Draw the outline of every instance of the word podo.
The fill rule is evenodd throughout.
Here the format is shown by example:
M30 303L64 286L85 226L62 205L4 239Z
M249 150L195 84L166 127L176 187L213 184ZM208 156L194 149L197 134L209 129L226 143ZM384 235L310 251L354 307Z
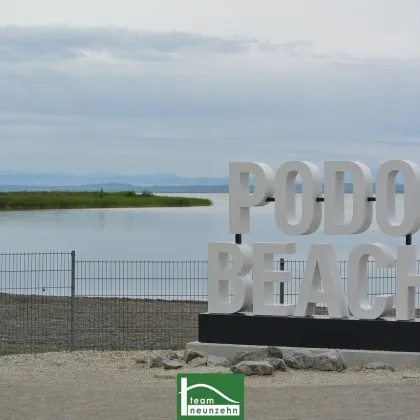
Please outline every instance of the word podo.
M347 318L351 314L360 319L374 319L386 315L395 305L397 320L410 320L415 318L415 287L420 287L420 276L416 272L417 246L398 246L396 255L385 245L377 243L359 245L352 250L348 259L348 287L347 300L342 288L340 273L332 244L315 244L311 246L296 306L274 303L273 284L292 281L292 272L274 270L274 255L286 255L296 253L296 243L253 243L253 251L248 245L229 242L209 242L208 269L208 307L210 313L233 313L253 309L254 314L282 316L314 316L316 304L322 303L327 306L330 318ZM350 161L327 161L324 166L324 196L322 201L322 175L314 163L299 161L290 161L282 164L276 174L267 164L247 162L230 163L229 174L229 233L241 234L250 232L250 208L267 204L270 198L275 197L275 220L279 229L289 235L308 235L315 232L320 226L324 207L324 233L348 235L365 232L373 221L373 179L369 168L362 163ZM417 232L420 227L420 168L413 162L402 160L392 160L380 165L376 180L376 218L378 226L383 233L390 236L403 236ZM368 261L371 256L379 268L396 268L396 282L395 295L378 295L372 306L368 300ZM344 204L344 173L351 173L353 181L353 210L351 220L345 223ZM398 173L404 174L404 213L401 223L396 221L395 200L395 181ZM299 221L296 214L295 202L296 178L298 174L302 179L302 213ZM249 184L251 174L254 178L254 192L250 195ZM253 268L253 280L248 272ZM230 285L234 293L231 297Z

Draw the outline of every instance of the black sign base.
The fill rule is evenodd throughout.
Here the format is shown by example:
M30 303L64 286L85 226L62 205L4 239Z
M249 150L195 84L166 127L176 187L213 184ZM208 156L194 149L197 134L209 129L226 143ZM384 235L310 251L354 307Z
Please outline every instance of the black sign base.
M420 320L408 321L397 321L393 318L383 318L376 320L342 319L331 319L327 317L319 316L314 318L292 317L283 317L237 314L214 314L204 313L199 315L199 342L206 343L292 347L321 348L363 350L402 351L403 352L420 352Z

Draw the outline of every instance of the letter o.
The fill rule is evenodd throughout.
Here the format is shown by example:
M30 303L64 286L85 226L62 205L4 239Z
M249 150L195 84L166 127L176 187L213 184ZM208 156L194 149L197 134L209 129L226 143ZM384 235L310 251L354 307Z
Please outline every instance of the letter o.
M376 186L376 215L377 225L384 234L390 236L403 236L417 232L420 228L420 169L415 163L404 160L391 160L382 164L377 173ZM404 215L401 223L397 225L395 202L396 197L395 190L395 182L398 172L404 173Z
M306 235L314 233L320 226L322 219L322 203L315 200L322 195L322 176L317 166L310 162L300 161L289 161L281 165L276 174L275 189L275 218L278 228L288 235ZM299 222L297 219L295 202L295 181L298 174L302 179L302 216Z

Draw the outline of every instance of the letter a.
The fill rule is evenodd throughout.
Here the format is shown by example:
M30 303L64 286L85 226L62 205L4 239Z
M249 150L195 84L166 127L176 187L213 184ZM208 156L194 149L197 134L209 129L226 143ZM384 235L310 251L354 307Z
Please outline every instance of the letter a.
M317 303L321 303L326 304L330 318L345 318L349 316L349 313L345 296L342 289L340 272L336 260L332 245L330 244L315 244L311 246L296 307L295 316L299 316L303 317L315 315L315 308Z

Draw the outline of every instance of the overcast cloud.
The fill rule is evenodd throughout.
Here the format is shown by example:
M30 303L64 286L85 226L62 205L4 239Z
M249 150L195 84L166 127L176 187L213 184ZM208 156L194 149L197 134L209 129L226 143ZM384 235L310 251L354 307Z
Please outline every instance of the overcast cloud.
M151 2L122 0L118 2L87 0L80 2L15 0L12 6L7 0L0 0L2 11L0 18L0 168L4 170L58 171L72 173L86 173L104 170L130 174L137 173L173 172L185 176L226 176L229 161L247 160L262 161L276 167L285 159L307 159L318 163L330 159L358 159L375 168L383 159L404 158L420 162L420 27L420 4L415 1L279 1L157 1Z

